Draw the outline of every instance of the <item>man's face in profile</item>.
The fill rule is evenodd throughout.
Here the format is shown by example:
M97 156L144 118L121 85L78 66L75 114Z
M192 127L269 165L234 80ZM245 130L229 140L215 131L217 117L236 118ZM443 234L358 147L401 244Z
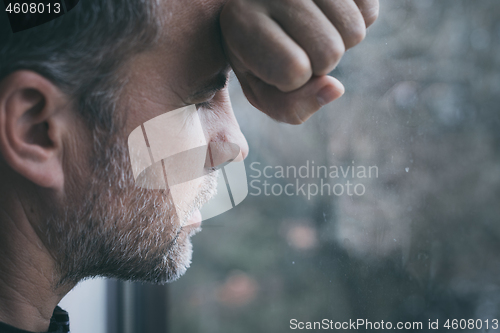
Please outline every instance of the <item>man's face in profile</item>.
M71 180L65 186L67 197L44 225L51 250L60 257L61 269L71 281L90 275L103 275L158 283L172 280L182 275L189 266L192 252L190 238L199 228L199 208L215 194L217 182L215 172L203 177L183 189L182 201L176 215L170 191L142 189L135 186L127 145L128 135L141 124L164 113L195 104L204 132L195 129L194 121L188 116L181 120L180 132L188 134L191 141L208 142L230 142L239 145L243 158L248 152L247 144L234 117L227 90L228 65L222 48L217 18L223 1L193 1L187 9L184 2L177 1L164 1L159 8L162 12L157 14L165 18L158 39L150 49L131 58L120 69L126 84L121 94L114 117L119 129L117 133L105 147L96 149L101 139L99 133L93 133L95 153L88 168L82 166L81 152L91 149L82 149L88 142L74 141L72 149L75 155L67 159L66 178ZM57 244L50 239L64 239Z
M0 36L0 253L13 260L0 263L0 274L9 279L4 298L25 289L26 313L33 310L44 313L38 321L33 315L33 323L3 315L12 325L39 330L47 327L54 305L81 279L100 275L159 283L177 279L191 263L191 235L199 229L200 209L216 192L217 167L220 167L227 187L217 187L227 195L231 205L236 206L229 170L237 163L223 165L229 161L240 162L249 150L233 113L226 86L230 64L249 103L275 120L300 125L322 107L344 94L344 86L329 74L337 65L345 51L365 38L366 28L377 18L378 0L288 1L287 0L86 0L63 16L34 28ZM155 153L158 141L149 140L152 120L175 118L175 124L161 121L155 125L165 145L175 147L176 154L206 146L208 154L183 156L184 164L172 163L170 156ZM130 149L131 136L149 159L153 178L137 172L136 156L143 154ZM143 179L161 180L158 163L163 163L165 186L144 186ZM0 322L3 314L19 301L7 302L3 311L0 303ZM190 162L202 160L197 172ZM183 176L168 178L176 168ZM205 216L215 216L206 204ZM218 160L224 152L232 156ZM0 31L7 22L0 20ZM220 149L213 155L212 147Z

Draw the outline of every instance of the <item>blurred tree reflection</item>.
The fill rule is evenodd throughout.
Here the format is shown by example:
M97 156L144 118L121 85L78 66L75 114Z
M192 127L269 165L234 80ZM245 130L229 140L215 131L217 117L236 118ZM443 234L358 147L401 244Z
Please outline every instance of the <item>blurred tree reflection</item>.
M381 2L381 15L362 44L349 52L334 73L346 86L346 95L299 128L275 123L248 106L234 80L232 94L234 107L251 149L246 172L252 175L251 162L258 161L263 165L304 165L308 159L319 165L377 165L380 177L364 180L366 194L362 196L316 196L309 200L303 196L249 196L243 204L218 218L204 222L204 231L195 237L193 264L184 278L171 285L170 325L173 332L287 332L292 318L302 321L319 321L326 318L336 321L364 318L374 321L420 321L427 323L428 319L492 319L500 316L500 134L500 2L495 0L472 1L390 0ZM296 180L272 179L277 184Z

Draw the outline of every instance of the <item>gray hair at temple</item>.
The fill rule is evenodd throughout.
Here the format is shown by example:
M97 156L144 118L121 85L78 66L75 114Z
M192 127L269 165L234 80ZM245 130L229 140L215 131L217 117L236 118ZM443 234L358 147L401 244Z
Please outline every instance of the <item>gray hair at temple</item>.
M56 19L36 27L16 33L12 33L6 15L0 15L0 81L14 71L25 69L34 71L50 80L72 99L80 114L92 130L98 129L111 135L118 130L113 116L121 89L125 83L118 73L120 66L131 56L145 50L153 44L158 34L160 21L156 14L158 5L157 0L81 0L74 9Z

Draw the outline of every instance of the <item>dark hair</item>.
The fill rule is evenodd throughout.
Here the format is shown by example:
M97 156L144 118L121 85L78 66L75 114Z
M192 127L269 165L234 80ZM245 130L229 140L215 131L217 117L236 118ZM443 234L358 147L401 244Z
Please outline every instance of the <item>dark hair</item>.
M159 31L160 21L156 12L158 4L156 0L81 0L77 6L66 14L52 21L30 29L16 33L11 32L6 15L0 15L0 80L16 70L26 69L37 72L50 80L73 99L78 110L89 126L110 132L116 131L113 120L116 100L123 85L117 73L120 67L131 55L139 53L152 45Z

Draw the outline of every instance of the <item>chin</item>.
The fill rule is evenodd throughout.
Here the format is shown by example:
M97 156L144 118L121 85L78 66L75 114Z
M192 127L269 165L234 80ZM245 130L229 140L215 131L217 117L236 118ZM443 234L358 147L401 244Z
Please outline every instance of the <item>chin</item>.
M156 270L159 274L152 280L147 282L158 284L162 284L172 282L178 279L185 274L187 270L190 266L192 261L193 246L190 237L196 233L199 229L195 230L188 230L182 229L176 239L172 244L172 246L162 258L161 263Z

